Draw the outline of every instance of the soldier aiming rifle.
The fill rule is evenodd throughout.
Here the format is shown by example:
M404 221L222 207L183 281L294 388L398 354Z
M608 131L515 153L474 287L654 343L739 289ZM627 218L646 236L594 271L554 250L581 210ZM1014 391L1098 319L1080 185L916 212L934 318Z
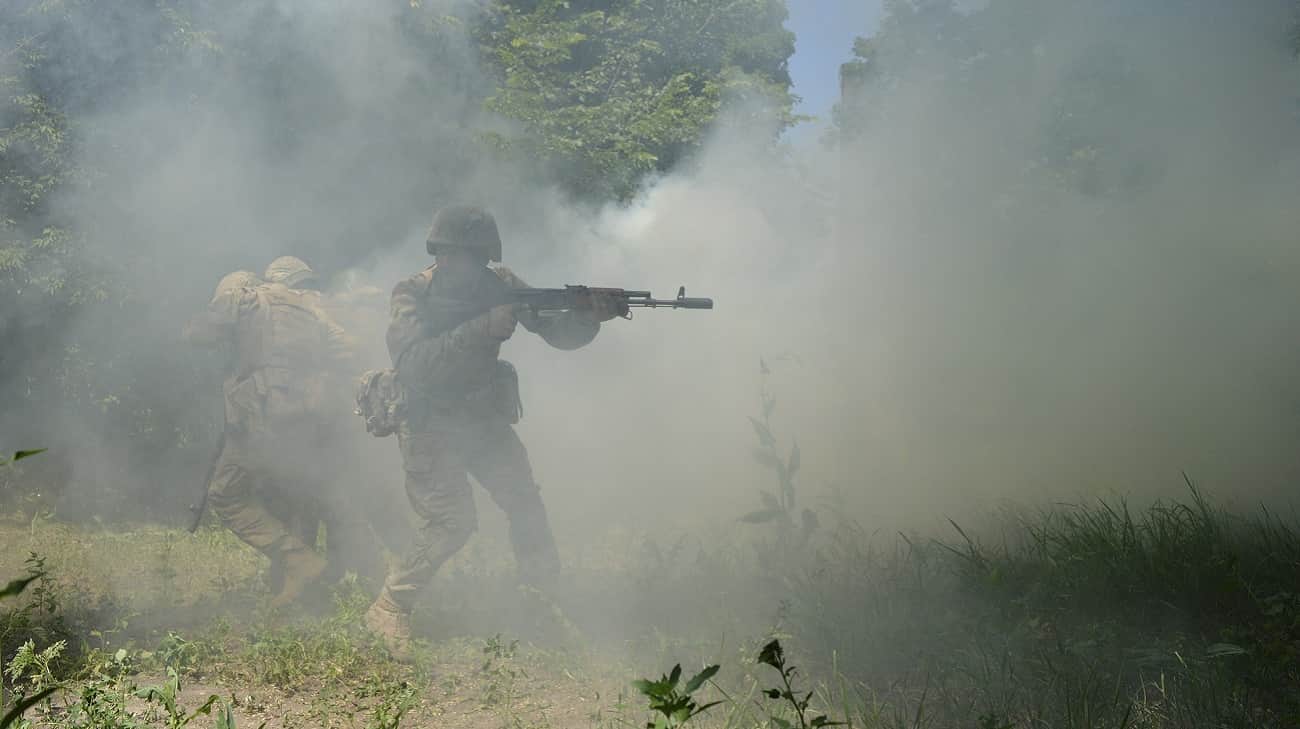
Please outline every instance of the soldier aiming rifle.
M394 369L366 372L357 396L357 413L365 418L368 430L379 437L396 432L406 475L405 485L410 504L422 522L414 546L389 575L382 592L366 613L366 622L399 661L409 659L409 616L419 590L429 583L438 568L465 544L476 527L476 510L468 478L472 474L505 513L520 577L531 584L546 584L559 572L559 558L547 516L524 446L512 427L522 414L515 368L499 358L501 346L520 325L558 349L575 350L593 341L603 323L617 317L630 318L632 308L712 309L712 300L686 297L683 288L676 299L656 300L646 291L570 286L560 289L531 289L506 267L489 265L501 260L502 244L493 215L478 207L454 206L436 212L426 244L436 263L396 285L392 293L387 343Z

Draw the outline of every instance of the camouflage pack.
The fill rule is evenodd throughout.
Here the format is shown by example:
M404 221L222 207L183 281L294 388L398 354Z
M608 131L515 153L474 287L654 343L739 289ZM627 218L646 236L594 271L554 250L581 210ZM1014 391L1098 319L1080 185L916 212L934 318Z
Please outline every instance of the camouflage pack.
M385 437L396 432L404 416L405 400L402 389L397 381L395 369L371 369L361 375L356 392L356 408L353 412L364 419L367 432L377 437Z

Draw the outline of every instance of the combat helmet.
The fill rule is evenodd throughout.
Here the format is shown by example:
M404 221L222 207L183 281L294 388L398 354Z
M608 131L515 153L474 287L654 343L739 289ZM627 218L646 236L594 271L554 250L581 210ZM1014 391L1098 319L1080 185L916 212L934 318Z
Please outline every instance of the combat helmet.
M478 206L458 205L441 208L434 215L426 246L429 254L436 254L438 249L450 247L465 248L485 253L490 261L500 261L502 254L502 244L494 217L484 209Z
M291 256L283 256L271 262L265 271L264 278L269 283L280 283L291 288L296 288L304 282L317 280L316 274L308 264L299 258Z
M226 275L220 280L214 292L213 298L215 299L228 292L238 288L254 286L260 283L261 279L253 272L244 270L237 270Z

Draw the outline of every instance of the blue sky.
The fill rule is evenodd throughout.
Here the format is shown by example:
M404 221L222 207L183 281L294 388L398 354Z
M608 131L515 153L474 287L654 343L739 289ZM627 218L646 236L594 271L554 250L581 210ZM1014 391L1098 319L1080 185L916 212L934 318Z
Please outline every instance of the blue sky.
M850 58L853 39L857 36L870 34L876 29L881 10L881 0L788 0L789 16L786 26L796 34L796 51L789 64L795 92L804 99L798 112L828 119L831 107L838 99L838 66Z

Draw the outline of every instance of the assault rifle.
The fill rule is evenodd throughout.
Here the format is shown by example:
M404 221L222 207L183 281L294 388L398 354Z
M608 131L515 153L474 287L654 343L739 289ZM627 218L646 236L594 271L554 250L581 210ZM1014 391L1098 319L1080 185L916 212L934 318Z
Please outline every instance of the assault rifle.
M512 289L506 295L508 302L538 313L590 308L591 296L598 293L615 299L618 315L631 320L631 308L661 308L713 310L713 299L686 297L684 286L679 288L677 296L672 299L654 299L650 291L627 290L618 288L602 288L579 285L567 285L563 288L528 288Z
M226 437L223 429L209 463L208 469L202 485L203 489L197 502L188 506L191 514L191 520L187 530L192 534L196 532L203 520L207 508L209 488L225 445Z

